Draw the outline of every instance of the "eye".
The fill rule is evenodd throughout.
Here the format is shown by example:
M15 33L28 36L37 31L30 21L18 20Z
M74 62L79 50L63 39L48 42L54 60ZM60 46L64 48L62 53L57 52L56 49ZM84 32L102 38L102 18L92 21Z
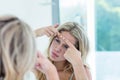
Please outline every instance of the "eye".
M68 45L64 45L65 50L66 49L70 47Z
M60 40L57 38L55 38L55 41L58 43L60 43Z

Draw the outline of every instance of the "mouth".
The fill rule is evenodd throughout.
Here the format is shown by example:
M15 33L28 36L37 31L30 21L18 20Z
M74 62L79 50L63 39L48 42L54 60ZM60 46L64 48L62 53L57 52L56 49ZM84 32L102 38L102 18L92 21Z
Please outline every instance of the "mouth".
M55 52L52 52L52 56L59 57Z

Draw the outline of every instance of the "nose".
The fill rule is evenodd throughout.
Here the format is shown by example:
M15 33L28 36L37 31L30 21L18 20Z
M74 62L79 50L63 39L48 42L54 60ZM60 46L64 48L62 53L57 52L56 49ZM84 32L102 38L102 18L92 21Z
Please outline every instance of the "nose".
M58 53L62 51L62 45L60 44L61 45L57 45L55 48L56 52Z

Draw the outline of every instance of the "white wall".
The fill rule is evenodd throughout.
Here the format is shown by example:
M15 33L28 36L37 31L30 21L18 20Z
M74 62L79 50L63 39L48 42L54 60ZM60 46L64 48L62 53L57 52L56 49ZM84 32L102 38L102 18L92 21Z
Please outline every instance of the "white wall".
M118 51L111 51L107 52L109 51L105 52L107 51L104 51L100 52L96 52L96 80L120 80L120 63L119 65L120 57L120 52Z
M95 15L94 12L95 7L94 6L94 2L96 1L92 0L87 0L87 30L89 39L90 47L90 53L88 57L88 63L90 64L90 68L92 76L92 80L96 80L96 67L95 62L96 64L96 58L95 60L96 56L95 53L96 55L95 50L95 22L94 18L95 20L94 15Z
M15 15L17 16L26 22L31 26L33 30L37 28L42 26L51 25L52 23L51 4L46 4L46 5L42 3L46 3L46 1L50 1L49 2L52 0L0 0L0 15L9 14ZM38 37L37 42L38 50L39 48L42 52L46 46L45 46L47 43L47 39L42 39L47 37L42 37L42 38L40 41ZM41 45L42 43L42 47Z

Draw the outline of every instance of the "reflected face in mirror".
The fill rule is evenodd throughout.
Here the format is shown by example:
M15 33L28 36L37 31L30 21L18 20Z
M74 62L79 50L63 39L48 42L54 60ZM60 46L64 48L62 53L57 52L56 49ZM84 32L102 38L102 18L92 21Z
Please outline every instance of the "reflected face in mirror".
M59 37L61 36L58 36L54 37L54 38L50 46L50 59L54 61L65 61L64 55L66 51L69 47L64 40ZM60 34L65 38L70 41L74 46L76 42L76 40L70 33L66 31L62 31Z

